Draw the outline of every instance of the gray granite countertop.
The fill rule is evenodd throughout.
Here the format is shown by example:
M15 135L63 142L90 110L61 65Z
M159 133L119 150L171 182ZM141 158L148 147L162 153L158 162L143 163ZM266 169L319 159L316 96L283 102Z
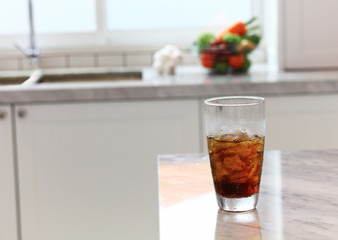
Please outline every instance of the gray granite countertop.
M138 68L126 69L129 71L142 71L142 80L136 80L131 79L123 81L96 81L52 83L43 83L28 85L8 85L0 87L0 103L50 102L57 101L79 101L102 100L164 99L177 98L187 98L206 97L222 95L262 95L267 96L271 95L308 94L327 94L338 93L338 71L294 72L286 72L282 73L268 69L265 65L257 65L252 68L248 74L242 75L212 75L205 69L198 66L190 67L178 67L175 76L160 76L152 69L142 69ZM30 72L12 72L0 73L0 79L10 76L28 77ZM124 69L104 68L99 69L84 69L77 71L88 72L105 72L124 71ZM48 70L51 72L69 71L70 70Z
M161 209L160 208L161 239L223 239L266 239L270 240L297 239L307 240L318 239L337 239L338 231L338 189L337 185L338 179L338 150L323 150L319 151L293 151L289 152L273 151L266 152L263 167L263 171L257 210L246 213L229 213L218 210L215 194L213 188L211 173L207 155L163 155L159 157L160 167L159 178Z

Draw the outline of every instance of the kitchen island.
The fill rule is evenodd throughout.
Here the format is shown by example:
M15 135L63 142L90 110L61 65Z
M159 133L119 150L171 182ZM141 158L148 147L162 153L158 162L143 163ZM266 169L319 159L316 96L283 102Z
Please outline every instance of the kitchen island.
M231 213L218 210L208 159L206 155L197 154L177 155L165 155L159 156L159 178L161 209L160 207L161 240L200 239L232 239L267 239L271 240L296 239L308 240L317 239L337 239L338 231L338 189L337 185L338 179L338 150L322 150L320 151L268 151L265 155L258 205L256 210L246 213Z

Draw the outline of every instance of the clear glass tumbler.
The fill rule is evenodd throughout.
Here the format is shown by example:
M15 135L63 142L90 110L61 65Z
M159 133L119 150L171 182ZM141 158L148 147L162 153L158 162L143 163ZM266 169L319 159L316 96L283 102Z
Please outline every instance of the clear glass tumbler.
M262 170L264 150L265 128L265 101L263 97L240 96L233 96L229 97L223 97L213 98L205 100L205 118L207 139L211 170L218 204L220 209L227 211L234 211L239 212L252 210L256 208L259 193L260 179Z

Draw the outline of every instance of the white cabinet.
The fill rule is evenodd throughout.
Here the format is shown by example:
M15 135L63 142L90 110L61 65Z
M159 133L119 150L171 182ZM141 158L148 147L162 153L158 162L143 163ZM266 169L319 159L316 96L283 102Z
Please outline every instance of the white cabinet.
M11 107L8 105L0 105L0 150L1 154L0 161L0 240L18 240L17 216L15 182L15 167L14 156L12 128Z
M299 96L277 97L267 97L266 102L266 150L293 150L316 149L328 149L337 148L338 144L337 132L338 128L338 100L338 95L312 95L308 96Z
M284 64L285 69L300 69L323 68L327 68L338 67L338 31L334 24L338 21L337 8L338 10L338 1L330 0L284 0L282 6L282 27L280 31L282 44L284 49Z
M158 239L158 231L157 154L199 152L200 142L199 135L198 100L186 100L184 101L157 101L78 103L23 105L16 105L18 172L19 178L22 240L70 240L79 239L83 240L134 239Z

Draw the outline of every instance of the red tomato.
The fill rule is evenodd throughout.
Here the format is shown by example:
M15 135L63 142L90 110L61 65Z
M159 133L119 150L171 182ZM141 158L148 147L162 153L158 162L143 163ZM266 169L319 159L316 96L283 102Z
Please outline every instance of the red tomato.
M239 55L230 56L228 61L230 66L234 68L239 68L243 66L245 61L245 58L243 54L237 54Z
M200 57L201 64L206 68L212 68L214 65L214 59L212 55L208 54L204 53L206 54L202 54Z

